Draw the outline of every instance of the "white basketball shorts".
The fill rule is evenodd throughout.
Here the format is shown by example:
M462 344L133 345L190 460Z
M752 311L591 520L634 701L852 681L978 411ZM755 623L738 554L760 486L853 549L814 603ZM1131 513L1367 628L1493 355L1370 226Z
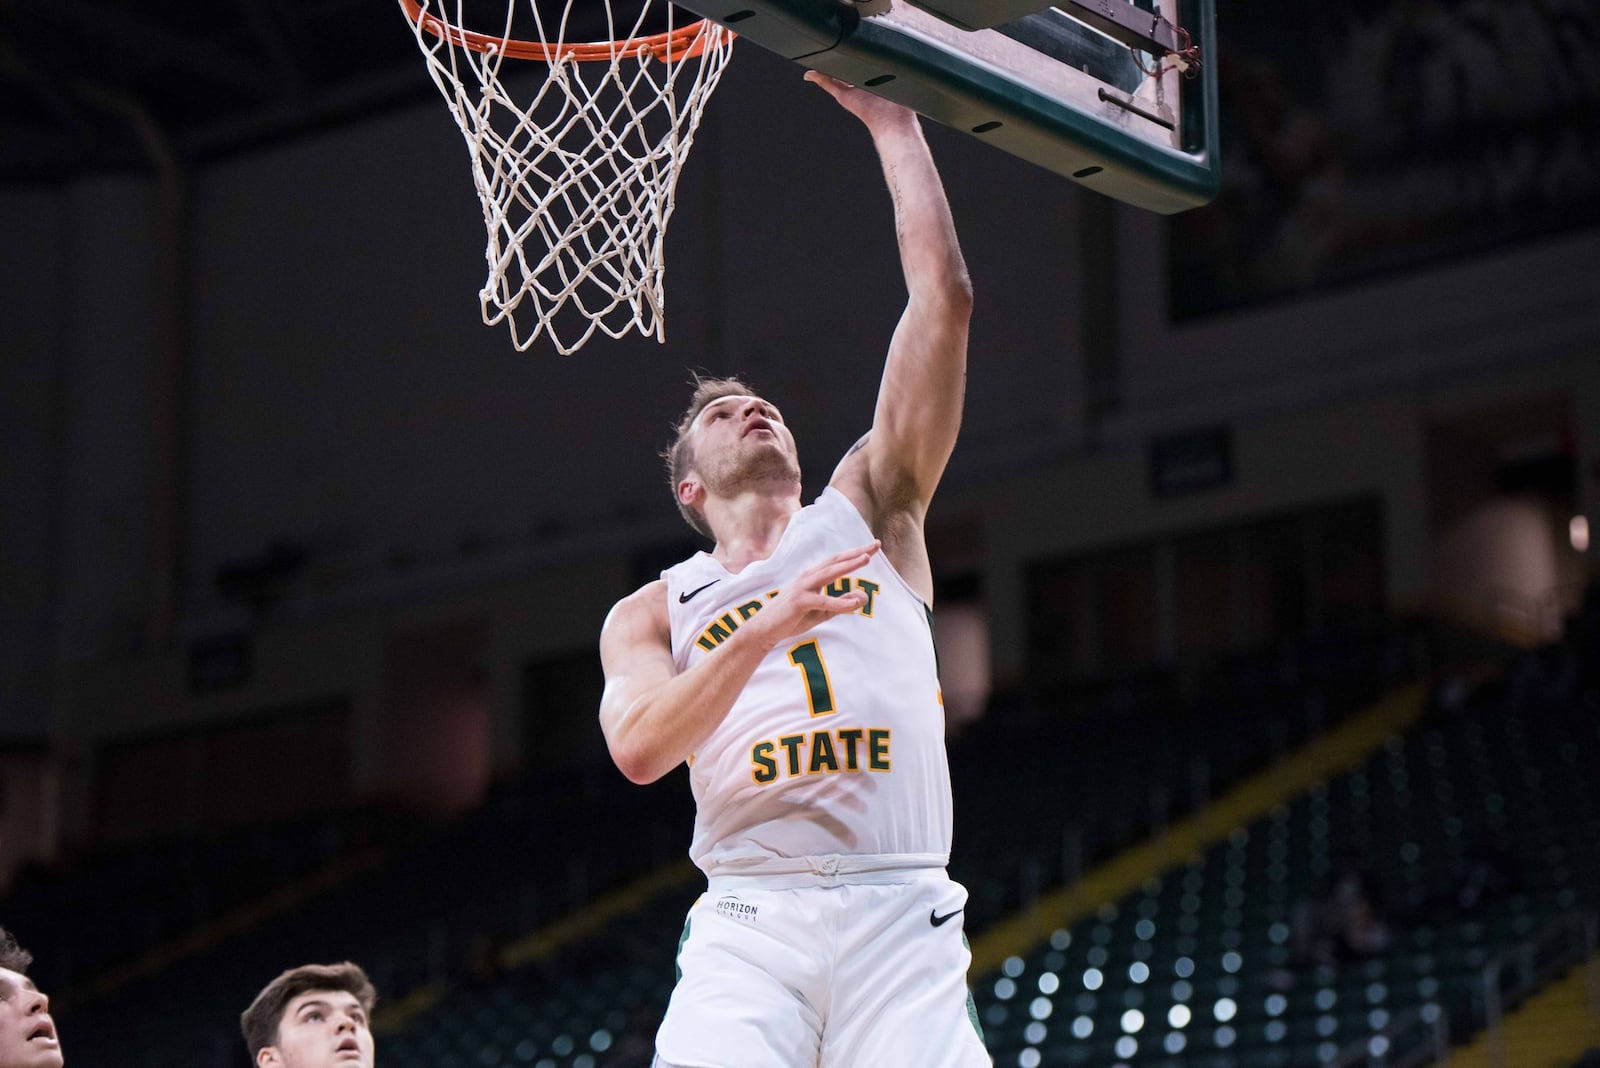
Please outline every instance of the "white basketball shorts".
M717 878L690 910L678 956L679 978L657 1038L657 1066L672 1068L991 1068L966 982L970 958L961 923L968 892L939 869L893 872L897 880L777 887L761 877Z

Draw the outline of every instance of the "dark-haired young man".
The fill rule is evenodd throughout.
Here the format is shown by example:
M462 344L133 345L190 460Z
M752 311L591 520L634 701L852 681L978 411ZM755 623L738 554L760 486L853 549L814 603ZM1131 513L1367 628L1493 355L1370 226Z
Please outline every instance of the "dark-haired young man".
M48 999L25 974L32 961L32 955L20 946L10 932L0 927L0 1068L62 1068L64 1058L54 1023L48 1012Z
M374 1043L370 1028L370 1015L377 993L360 966L345 962L331 965L304 965L284 972L265 987L241 1016L241 1030L256 1068L374 1068Z

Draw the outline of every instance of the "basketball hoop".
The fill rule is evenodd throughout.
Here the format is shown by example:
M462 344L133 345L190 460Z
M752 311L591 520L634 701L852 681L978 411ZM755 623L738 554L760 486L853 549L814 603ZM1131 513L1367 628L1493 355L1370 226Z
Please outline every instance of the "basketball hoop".
M507 323L517 350L526 351L544 333L562 355L571 355L598 330L615 339L632 330L664 341L664 233L673 210L675 186L703 110L731 55L732 33L705 19L675 26L679 13L664 0L642 0L637 17L620 23L612 7L624 0L506 0L505 27L499 36L466 28L462 0L399 0L442 95L465 139L487 231L487 279L479 295L485 324ZM603 9L602 42L577 40L579 19ZM519 2L527 2L537 40L511 37ZM507 58L539 62L526 83L501 65ZM515 100L508 81L522 87L525 103ZM650 34L648 16L667 28Z

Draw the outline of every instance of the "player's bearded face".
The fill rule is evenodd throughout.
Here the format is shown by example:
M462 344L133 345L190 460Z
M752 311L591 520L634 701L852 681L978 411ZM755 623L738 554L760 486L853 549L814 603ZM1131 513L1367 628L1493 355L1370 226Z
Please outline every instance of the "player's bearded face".
M741 490L763 483L777 481L799 483L800 472L794 440L775 409L763 402L752 405L726 401L709 410L697 431L694 447L694 466L709 491L719 496L734 496Z

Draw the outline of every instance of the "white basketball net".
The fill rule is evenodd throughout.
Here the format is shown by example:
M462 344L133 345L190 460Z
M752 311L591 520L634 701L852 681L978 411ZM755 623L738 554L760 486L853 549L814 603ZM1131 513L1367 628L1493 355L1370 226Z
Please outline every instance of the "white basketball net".
M555 59L513 60L505 72L524 89L525 103L517 103L501 76L506 54L497 44L479 52L464 44L461 0L416 0L407 14L431 73L465 139L487 230L487 279L479 295L485 324L507 323L517 349L525 351L545 332L561 355L572 354L598 330L615 339L634 329L664 341L663 236L673 210L675 185L707 101L731 55L733 35L707 20L694 40L705 47L692 57L679 47L669 59L627 52L656 0L645 0L634 25L617 23L598 59L574 60L564 36L572 6L600 0L566 0L559 26L541 18L537 3L527 0L538 34ZM509 38L516 0L510 0L501 38Z

